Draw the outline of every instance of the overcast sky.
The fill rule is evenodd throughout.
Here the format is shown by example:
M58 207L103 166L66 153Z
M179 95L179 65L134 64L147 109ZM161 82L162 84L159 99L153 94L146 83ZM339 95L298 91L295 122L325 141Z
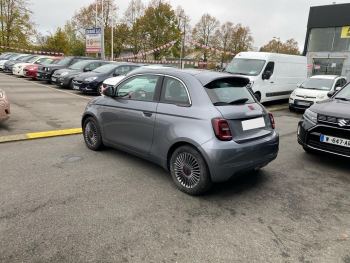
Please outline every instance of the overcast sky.
M279 37L284 41L290 38L294 38L298 41L301 48L303 47L305 38L308 15L310 6L324 5L333 3L333 1L325 0L169 0L175 9L179 4L184 8L186 12L191 18L191 23L195 24L203 14L207 12L216 17L222 22L230 21L234 23L241 23L250 27L254 38L254 46L259 47L274 37ZM32 4L31 8L34 13L34 21L41 32L54 32L57 27L63 25L65 21L71 18L75 11L81 7L93 2L95 0L31 0ZM119 7L118 13L119 19L127 7L129 0L116 1ZM350 3L349 1L337 1L337 3ZM144 3L148 3L148 0L144 0Z

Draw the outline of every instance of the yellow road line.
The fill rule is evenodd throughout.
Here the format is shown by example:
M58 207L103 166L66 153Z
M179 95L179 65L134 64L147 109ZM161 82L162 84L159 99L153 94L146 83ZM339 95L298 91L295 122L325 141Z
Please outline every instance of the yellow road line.
M4 136L0 136L0 143L11 142L29 140L37 139L54 137L72 135L81 134L83 129L79 128L72 128L74 129L55 130L51 131L35 132L31 133L14 135Z

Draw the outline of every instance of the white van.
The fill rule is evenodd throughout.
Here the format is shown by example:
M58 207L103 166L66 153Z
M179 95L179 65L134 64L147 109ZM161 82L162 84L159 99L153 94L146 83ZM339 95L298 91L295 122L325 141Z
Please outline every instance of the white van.
M303 56L289 55L272 53L260 52L242 52L237 54L230 64L227 67L225 71L234 74L246 76L250 79L250 84L249 84L258 100L262 102L284 99L288 99L293 90L297 88L298 84L302 83L307 77L307 59Z

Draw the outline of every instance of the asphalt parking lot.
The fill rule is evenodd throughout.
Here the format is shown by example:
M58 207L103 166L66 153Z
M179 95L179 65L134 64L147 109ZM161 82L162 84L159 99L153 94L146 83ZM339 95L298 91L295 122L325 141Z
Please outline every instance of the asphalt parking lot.
M108 149L97 153L86 149L81 135L4 143L0 144L0 262L333 262L350 263L350 165L348 160L327 156L306 154L296 141L296 128L301 115L289 112L284 105L268 105L274 112L281 142L279 157L259 173L243 174L227 183L215 185L209 194L196 198L185 195L177 190L167 172L154 165L119 151ZM81 115L90 96L81 96L73 91L59 90L53 86L0 74L0 88L5 90L11 102L12 115L10 120L0 125L0 137L39 131L79 128Z

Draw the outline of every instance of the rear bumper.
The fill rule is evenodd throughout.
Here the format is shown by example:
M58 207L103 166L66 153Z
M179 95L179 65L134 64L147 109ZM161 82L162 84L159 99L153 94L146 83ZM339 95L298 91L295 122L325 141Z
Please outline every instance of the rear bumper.
M264 167L272 161L277 158L279 147L279 136L275 131L267 137L251 142L239 144L233 141L225 142L220 141L215 138L201 146L201 150L207 162L211 175L212 182L220 182L227 181L237 173Z

